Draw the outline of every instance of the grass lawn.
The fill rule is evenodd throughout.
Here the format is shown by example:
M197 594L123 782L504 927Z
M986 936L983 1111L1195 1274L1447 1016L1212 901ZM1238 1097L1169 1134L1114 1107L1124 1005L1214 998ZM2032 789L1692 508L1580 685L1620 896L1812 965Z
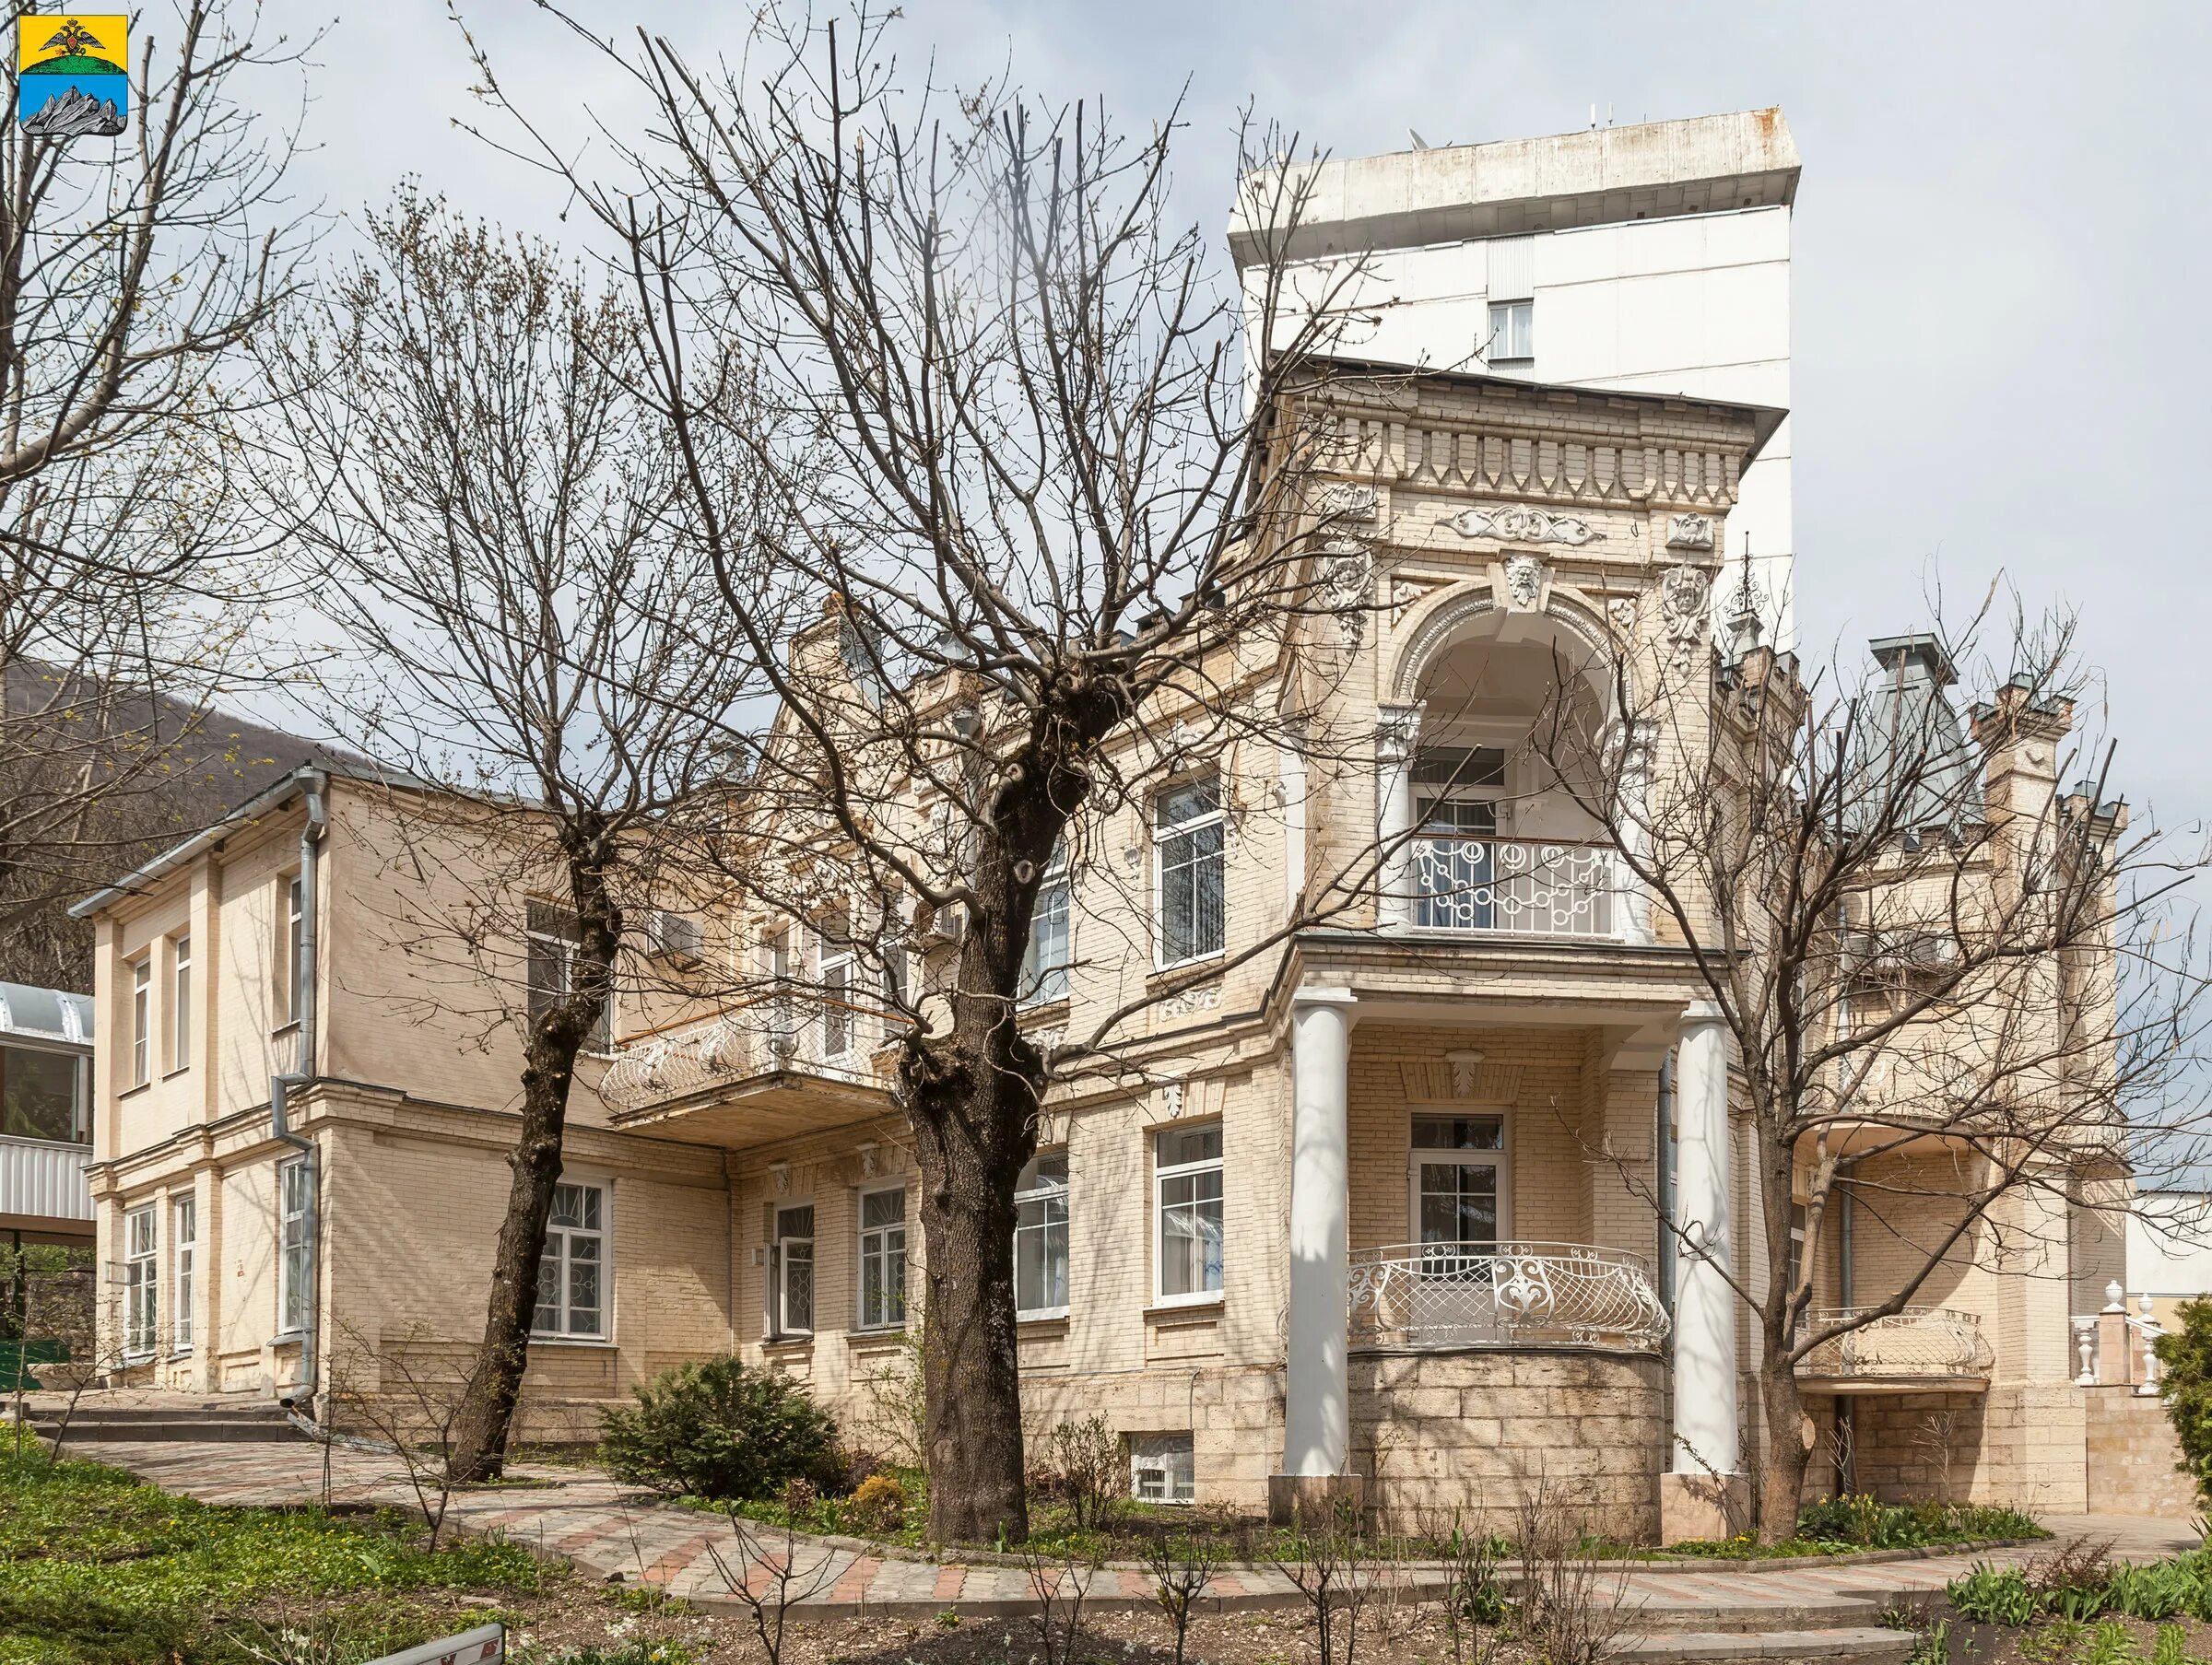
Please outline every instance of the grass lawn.
M301 1629L342 1639L341 1658L364 1659L487 1621L504 1599L532 1597L566 1574L542 1565L519 1545L455 1539L429 1553L420 1523L396 1513L332 1515L322 1511L214 1507L174 1496L93 1461L49 1460L28 1448L20 1455L0 1455L0 1665L236 1665L267 1656L278 1632Z

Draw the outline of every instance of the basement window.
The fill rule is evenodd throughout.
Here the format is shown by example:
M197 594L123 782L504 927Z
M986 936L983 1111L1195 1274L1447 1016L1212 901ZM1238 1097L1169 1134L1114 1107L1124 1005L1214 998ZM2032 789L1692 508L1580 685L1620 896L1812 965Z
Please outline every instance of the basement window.
M1189 1432L1134 1434L1129 1436L1133 1498L1154 1503L1194 1503L1194 1436Z

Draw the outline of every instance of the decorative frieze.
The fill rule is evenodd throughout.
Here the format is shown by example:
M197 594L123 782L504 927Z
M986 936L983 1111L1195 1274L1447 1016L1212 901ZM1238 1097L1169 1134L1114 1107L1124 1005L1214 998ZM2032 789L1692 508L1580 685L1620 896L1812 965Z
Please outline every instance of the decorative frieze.
M1163 1015L1171 1016L1188 1015L1214 1010L1218 1007L1222 997L1222 982L1218 979L1210 982L1191 986L1163 999L1158 1003L1157 1010Z
M1464 537L1479 537L1516 543L1557 543L1577 547L1604 539L1604 533L1581 517L1556 514L1524 505L1499 505L1466 509L1445 522Z
M1436 1104L1460 1102L1511 1106L1518 1096L1523 1073L1522 1064L1490 1061L1479 1053L1454 1053L1434 1060L1401 1060L1399 1065L1404 1096L1410 1102Z
M1710 551L1715 547L1715 526L1712 516L1692 513L1668 516L1666 544L1671 548Z
M1664 624L1671 662L1677 670L1686 672L1693 668L1698 650L1703 643L1707 630L1711 586L1710 577L1700 568L1681 564L1667 570L1660 585Z
M1337 538L1324 543L1322 553L1321 589L1324 606L1335 614L1343 647L1356 650L1362 641L1374 594L1374 563L1367 544L1354 538Z
M1381 509L1380 491L1371 484L1337 483L1324 487L1318 496L1316 507L1322 516L1333 522L1367 523L1378 520Z

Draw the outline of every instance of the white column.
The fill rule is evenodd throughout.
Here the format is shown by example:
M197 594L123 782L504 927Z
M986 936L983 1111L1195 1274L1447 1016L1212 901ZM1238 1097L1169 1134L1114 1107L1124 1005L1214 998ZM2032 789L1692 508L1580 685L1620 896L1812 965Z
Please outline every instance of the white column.
M1732 1265L1730 1128L1728 1116L1725 1029L1715 1006L1701 1001L1690 1009L1679 1045L1676 1222L1686 1237L1678 1237L1675 1349L1673 1472L1678 1474L1732 1474L1739 1458L1737 1347L1734 1293L1722 1274Z
M1412 922L1412 851L1406 838L1414 828L1415 810L1411 767L1417 753L1422 709L1418 704L1404 705L1379 705L1375 741L1376 756L1378 841L1382 853L1378 921L1384 929L1404 928Z
M1348 1472L1349 1425L1347 1363L1348 1291L1348 1036L1354 998L1347 990L1301 990L1293 1006L1293 1090L1285 1444L1281 1472L1288 1476L1335 1476Z

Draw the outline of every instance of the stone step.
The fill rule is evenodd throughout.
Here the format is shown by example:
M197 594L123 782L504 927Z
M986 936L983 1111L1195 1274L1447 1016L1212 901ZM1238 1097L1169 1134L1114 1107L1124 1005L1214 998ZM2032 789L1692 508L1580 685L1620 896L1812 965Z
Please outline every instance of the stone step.
M290 1424L280 1405L257 1402L207 1407L81 1405L66 1418L65 1443L172 1443L204 1441L226 1443L288 1441L306 1437ZM33 1407L25 1421L35 1433L51 1439L64 1429L64 1413L53 1407Z
M1630 1598L1627 1600L1633 1608L1632 1624L1641 1634L1671 1636L1690 1633L1741 1634L1777 1632L1837 1632L1878 1628L1885 1604L1868 1598L1839 1596L1831 1599L1814 1597L1770 1601L1743 1601L1710 1598L1679 1601L1665 1597Z
M267 1443L299 1440L306 1437L286 1423L267 1420L208 1416L182 1420L120 1423L69 1421L64 1436L67 1445L140 1443ZM50 1438L62 1431L59 1418L49 1421L33 1418L29 1423L34 1432Z
M1625 1637L1616 1658L1623 1665L1727 1665L1742 1661L1832 1659L1851 1661L1851 1665L1902 1665L1916 1639L1912 1632L1869 1625L1834 1628L1727 1632L1715 1630L1649 1632Z

